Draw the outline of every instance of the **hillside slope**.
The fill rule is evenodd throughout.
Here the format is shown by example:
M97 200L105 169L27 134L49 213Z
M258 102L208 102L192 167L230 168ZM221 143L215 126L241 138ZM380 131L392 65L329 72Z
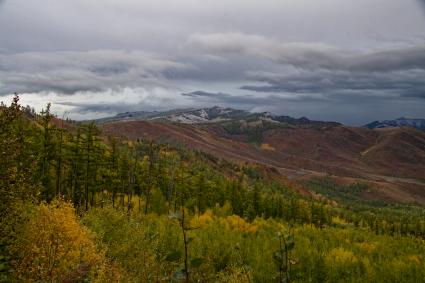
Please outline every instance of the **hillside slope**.
M140 121L123 121L103 125L104 130L109 133L126 137L130 139L145 138L166 142L181 144L210 153L222 158L227 158L238 161L249 161L263 163L273 166L294 169L303 169L329 173L337 175L360 176L364 173L388 175L392 177L425 179L425 133L409 128L377 130L339 126L316 128L286 128L266 129L261 132L261 143L257 146L248 142L248 138L246 133L231 134L219 124L207 125L169 124Z
M349 180L356 182L360 181L370 183L376 190L370 197L379 199L406 202L425 202L425 186L423 182L425 178L425 133L408 127L374 130L336 125L332 125L296 127L262 127L256 126L256 132L259 136L256 144L249 141L252 131L243 123L244 129L239 131L231 130L224 123L203 124L159 123L144 121L121 121L103 124L103 128L106 133L133 139L147 138L160 142L178 144L206 152L220 158L238 162L248 162L264 164L275 168L284 175L295 180L304 180L314 176L333 175L342 182Z

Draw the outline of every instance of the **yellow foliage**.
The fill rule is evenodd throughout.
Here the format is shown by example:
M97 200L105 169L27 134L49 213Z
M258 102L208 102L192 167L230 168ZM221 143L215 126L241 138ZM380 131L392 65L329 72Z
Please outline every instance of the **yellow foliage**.
M409 261L419 265L421 264L421 261L417 255L412 255L408 257Z
M234 283L246 283L251 282L250 276L251 278L250 272L240 267L232 266L227 268L226 269L226 270L220 273L217 282Z
M204 227L208 226L214 222L214 216L211 210L207 209L203 214L198 217L193 217L190 223L191 227Z
M221 206L218 204L216 204L213 210L214 215L218 216L219 217L224 217L228 216L232 214L232 207L229 201L226 201L223 206Z
M38 281L46 282L73 281L71 282L79 281L84 278L99 278L103 277L102 272L106 270L105 263L105 258L103 253L98 251L88 230L79 224L72 204L62 201L55 201L50 204L42 204L37 207L35 215L30 219L16 249L19 259L15 264L16 273L19 280L31 282Z
M212 211L208 208L203 214L198 217L192 218L190 225L193 227L205 227L213 225L218 221L219 224L227 230L252 233L256 233L258 229L261 224L261 220L257 220L252 223L246 222L244 219L237 215L233 215L225 217L218 217L214 215Z
M340 225L346 225L348 224L344 219L337 216L333 217L332 218L332 223Z
M363 242L361 243L357 243L356 245L361 249L368 253L370 253L374 251L376 247L375 246L373 243Z
M331 265L335 263L340 265L356 263L357 259L353 252L349 251L346 250L341 247L337 247L339 248L332 249L326 257L326 261Z
M221 225L225 227L225 229L251 233L256 233L258 229L258 225L254 223L249 223L247 222L242 218L237 215L232 215L225 218L220 219L220 220Z

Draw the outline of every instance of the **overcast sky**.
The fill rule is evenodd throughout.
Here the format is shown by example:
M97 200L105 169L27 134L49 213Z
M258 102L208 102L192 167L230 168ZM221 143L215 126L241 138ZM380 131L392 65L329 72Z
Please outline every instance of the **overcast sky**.
M216 105L295 116L306 116L313 119L332 120L359 126L372 120L405 117L425 118L425 1L413 0L153 0L0 0L0 99L7 102L13 92L21 93L23 103L35 106L38 110L51 101L55 113L77 119L97 118L127 111L211 106Z

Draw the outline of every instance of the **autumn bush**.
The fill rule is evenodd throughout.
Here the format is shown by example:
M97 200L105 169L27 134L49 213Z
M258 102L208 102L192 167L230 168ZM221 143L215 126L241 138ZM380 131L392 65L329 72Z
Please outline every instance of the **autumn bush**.
M71 203L59 200L46 204L41 204L36 208L34 213L26 225L14 248L18 256L14 266L16 279L31 282L72 282L81 281L85 279L97 279L106 278L107 268L107 262L103 251L97 248L92 234L85 227L80 224L73 207Z

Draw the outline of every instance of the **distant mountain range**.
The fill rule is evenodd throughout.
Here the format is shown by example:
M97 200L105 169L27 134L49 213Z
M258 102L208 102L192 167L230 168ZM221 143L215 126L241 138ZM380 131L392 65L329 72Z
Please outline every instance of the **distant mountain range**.
M339 123L333 122L325 122L310 120L306 117L296 118L280 115L275 115L269 112L252 113L248 111L215 106L210 108L191 109L178 109L161 112L162 111L141 111L120 113L112 117L102 118L95 121L99 124L122 121L146 121L171 123L192 124L219 123L224 122L244 120L251 122L258 120L285 125L311 125L322 124L339 125Z
M230 121L237 122L245 121L252 124L256 121L283 126L295 126L299 127L318 126L334 126L342 124L335 122L327 122L311 120L305 117L298 118L282 115L276 115L269 112L263 112L257 113L225 107L214 106L209 108L198 108L176 109L165 111L140 111L120 113L114 116L95 120L96 123L100 124L123 121L146 121L168 123L191 124L201 124L222 123L229 124ZM373 129L390 128L395 128L405 126L411 127L425 131L425 119L412 119L402 117L394 120L374 121L363 126L363 128Z
M364 127L371 129L386 128L391 128L404 126L408 126L416 128L425 131L425 119L411 119L402 117L397 119L393 120L375 121L365 125Z

